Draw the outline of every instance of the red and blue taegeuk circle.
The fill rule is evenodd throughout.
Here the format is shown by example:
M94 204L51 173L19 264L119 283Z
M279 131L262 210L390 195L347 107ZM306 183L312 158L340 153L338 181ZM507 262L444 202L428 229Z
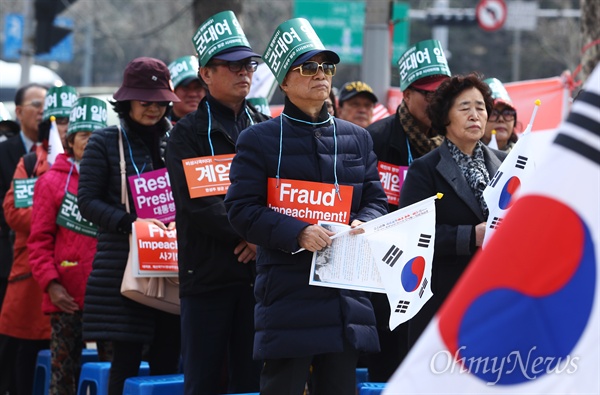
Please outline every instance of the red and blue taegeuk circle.
M507 180L502 189L499 198L498 204L500 209L505 210L511 206L514 201L514 197L516 193L519 189L521 185L520 179L516 176L512 176Z
M425 267L425 260L422 256L418 256L409 260L405 265L402 270L401 275L401 282L403 287L406 292L412 292L416 290L419 286L423 278Z
M596 291L596 252L590 231L584 220L570 207L554 199L538 195L528 195L518 200L505 219L503 225L481 254L477 255L439 313L439 330L448 349L471 374L485 381L501 385L518 384L550 374L560 372L574 356L570 354L579 340L589 320Z

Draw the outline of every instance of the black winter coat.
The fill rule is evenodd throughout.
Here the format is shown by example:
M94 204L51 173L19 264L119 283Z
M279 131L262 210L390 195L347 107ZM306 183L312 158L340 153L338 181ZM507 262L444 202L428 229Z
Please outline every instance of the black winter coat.
M267 178L276 178L281 144L280 178L334 184L334 143L337 138L337 175L340 185L351 185L353 189L350 223L357 218L365 222L387 213L387 199L380 182L370 136L365 130L349 122L337 119L332 122L315 126L304 124L281 116L246 129L238 139L237 150L230 172L231 185L225 200L230 221L235 229L247 240L258 245L257 263L255 325L254 359L290 358L343 351L345 340L357 350L373 352L380 350L372 307L365 293L308 285L312 253L305 251L292 255L299 247L296 237L309 223L275 211L267 207ZM309 120L295 105L287 101L283 112L297 119ZM328 115L324 106L318 120L326 120Z
M83 217L99 226L98 243L91 273L88 280L84 302L83 323L84 339L148 342L153 339L155 317L159 311L140 304L122 296L120 292L122 279L129 252L129 235L131 231L131 224L136 217L132 196L128 186L131 215L127 213L125 207L121 202L121 179L119 163L118 127L112 126L94 132L88 141L80 167L80 176L78 192L78 206ZM127 129L126 123L122 121L124 153L126 164L127 177L136 174L132 159L139 170L144 173L155 170L150 151L139 135ZM163 118L164 131L167 132L171 126L167 120ZM161 139L162 152L166 144L166 136Z
M233 111L217 102L208 95L200 104L197 111L189 114L177 122L171 133L167 148L167 167L169 172L176 208L176 219L178 239L178 250L180 286L180 296L187 296L239 284L252 284L254 279L255 261L246 264L240 263L233 251L242 239L234 230L229 223L224 203L224 195L202 197L191 199L182 164L183 159L235 153L235 143L240 132L251 124L268 120L267 116L256 111L253 106L247 104L240 114L234 114ZM209 136L209 114L211 122L210 139ZM207 100L210 104L210 115L206 104ZM224 126L222 122L228 122L229 127Z

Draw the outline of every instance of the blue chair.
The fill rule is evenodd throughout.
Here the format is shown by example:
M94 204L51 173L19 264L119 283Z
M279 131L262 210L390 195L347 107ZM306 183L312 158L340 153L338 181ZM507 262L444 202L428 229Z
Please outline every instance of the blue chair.
M33 395L44 395L48 394L51 377L51 351L47 349L39 351L37 358L35 372L34 371ZM81 364L83 365L84 363L98 361L98 357L97 350L93 349L82 349Z
M358 385L358 390L359 395L381 395L386 386L386 383L370 382L363 382Z
M141 377L135 377L126 379L124 386L123 395L182 395L184 390L184 378L183 374L174 374L172 375L153 376Z
M108 391L109 376L111 364L110 362L93 362L91 363L87 363L82 366L77 393L79 395L86 395L88 392L92 395L106 395ZM141 362L138 374L140 376L149 376L149 366L147 362L143 361Z
M368 368L357 368L356 371L356 382L357 386L361 383L370 381L369 380L368 377Z

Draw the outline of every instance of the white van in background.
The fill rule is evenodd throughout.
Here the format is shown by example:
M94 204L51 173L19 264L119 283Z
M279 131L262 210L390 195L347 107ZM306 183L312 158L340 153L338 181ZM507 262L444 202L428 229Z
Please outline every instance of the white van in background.
M14 119L14 98L21 81L21 65L18 63L11 63L0 60L0 102L3 102L6 108ZM31 65L29 81L51 86L59 86L64 85L64 81L57 73L46 67L38 65Z

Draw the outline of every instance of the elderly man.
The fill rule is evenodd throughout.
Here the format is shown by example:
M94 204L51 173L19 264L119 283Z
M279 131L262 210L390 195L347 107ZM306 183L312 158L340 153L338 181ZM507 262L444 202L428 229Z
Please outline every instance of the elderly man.
M253 293L256 247L239 236L229 223L223 201L228 184L227 172L235 151L235 144L242 130L267 118L246 101L259 55L253 52L233 12L225 11L211 17L200 26L192 41L198 50L200 65L200 75L207 86L207 93L197 109L177 122L171 133L167 148L167 166L171 180L176 208L179 266L183 369L185 377L185 395L253 392L258 391L261 363L252 359L254 298ZM224 365L228 373L224 389L220 384ZM220 36L214 41L208 31Z
M378 100L371 87L367 84L361 81L353 81L345 84L341 89L338 98L338 118L346 120L364 128L370 125L372 121L374 107Z

